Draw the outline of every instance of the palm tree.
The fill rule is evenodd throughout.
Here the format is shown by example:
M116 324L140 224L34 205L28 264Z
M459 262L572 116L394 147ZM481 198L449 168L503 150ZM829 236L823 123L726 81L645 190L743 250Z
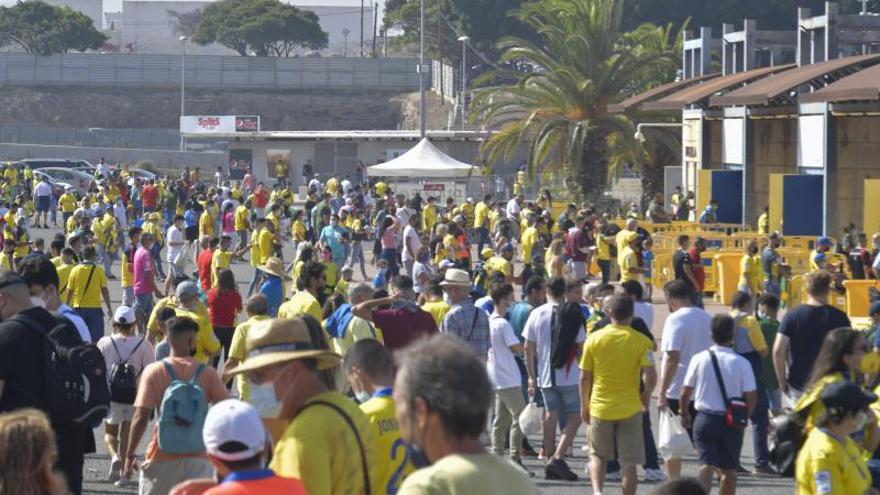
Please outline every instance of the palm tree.
M637 90L651 74L677 67L678 53L645 49L656 41L657 31L649 26L625 33L621 29L623 0L542 0L528 5L515 14L538 34L539 42L512 37L500 41L502 69L497 69L478 78L476 85L486 85L475 92L470 119L486 122L497 130L484 143L482 150L486 161L493 163L503 156L510 158L523 142L528 146L527 164L531 176L537 171L563 174L567 182L576 182L584 196L595 198L605 185L609 153L608 137L616 136L618 140L631 139L635 129L628 117L607 112L608 105Z

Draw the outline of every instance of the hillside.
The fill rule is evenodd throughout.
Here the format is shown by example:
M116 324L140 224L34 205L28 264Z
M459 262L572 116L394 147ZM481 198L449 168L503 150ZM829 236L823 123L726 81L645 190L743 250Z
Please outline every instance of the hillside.
M336 90L323 92L301 91L293 93L226 91L186 91L186 113L192 115L261 115L263 130L397 129L401 120L401 108L404 96L398 93L366 92L345 92ZM54 88L22 88L0 87L0 125L19 125L24 124L55 127L150 128L177 128L180 109L180 91L136 89L98 88L94 89L72 88L61 90Z

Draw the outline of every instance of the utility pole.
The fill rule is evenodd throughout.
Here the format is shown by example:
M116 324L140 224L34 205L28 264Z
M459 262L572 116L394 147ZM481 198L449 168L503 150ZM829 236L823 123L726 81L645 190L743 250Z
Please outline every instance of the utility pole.
M179 40L181 43L181 79L180 102L180 116L181 118L185 116L185 69L186 43L190 38L186 36L180 36ZM186 142L181 131L180 140L180 151L186 151Z
M419 69L420 97L420 136L423 140L426 136L426 80L427 72L425 64L425 0L420 0L420 46Z
M461 90L460 94L461 98L461 130L465 130L466 116L466 107L467 71L466 56L467 44L470 39L467 35L462 35L458 39L462 44L461 77Z
M371 57L376 59L376 46L378 15L378 9L376 3L372 3L373 12L374 18L373 23L372 40Z
M364 10L365 6L364 4L365 0L361 0L360 21L360 57L363 58L364 56L364 14L365 14Z

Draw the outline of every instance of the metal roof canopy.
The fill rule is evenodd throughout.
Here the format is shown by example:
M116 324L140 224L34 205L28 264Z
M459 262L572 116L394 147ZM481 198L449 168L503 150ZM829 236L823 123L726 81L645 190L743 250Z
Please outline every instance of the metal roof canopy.
M697 103L711 96L716 93L771 74L791 69L795 65L790 64L786 65L761 68L733 74L708 81L679 91L660 99L646 103L641 107L645 110L680 110Z
M843 78L817 91L799 97L799 103L830 102L868 100L880 100L880 65L875 65Z
M623 113L637 107L643 103L653 99L667 95L671 93L719 76L719 73L714 73L693 78L670 82L654 88L626 99L616 104L607 106L610 113Z
M418 130L375 130L371 131L355 130L342 130L338 131L271 131L249 132L219 133L183 133L183 136L189 140L199 140L266 141L396 141L418 141L422 139ZM427 130L427 137L434 141L482 141L490 135L490 131L461 131Z
M792 70L761 80L742 88L720 96L712 97L710 101L710 106L729 106L742 105L746 106L771 104L776 99L782 97L788 106L796 103L788 97L787 93L805 84L811 84L817 88L822 87L826 82L827 77L842 71L847 73L841 77L846 77L851 69L858 70L857 65L871 65L880 62L880 54L869 54L829 60L824 62L802 66Z

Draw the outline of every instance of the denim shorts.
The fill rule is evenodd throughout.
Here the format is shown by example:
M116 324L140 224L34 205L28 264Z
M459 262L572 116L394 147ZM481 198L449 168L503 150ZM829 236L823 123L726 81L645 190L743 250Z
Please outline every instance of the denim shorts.
M742 447L744 431L735 429L727 426L725 416L720 414L710 414L698 412L693 425L693 440L698 453L699 464L715 467L724 470L732 470L737 468Z
M561 386L541 388L544 399L545 407L547 411L559 411L564 414L579 414L581 409L581 405L579 389L578 385L572 385L570 386Z
M146 321L152 312L154 306L154 302L152 294L143 294L139 295L135 295L135 301L133 309L134 309L136 316L139 320Z

